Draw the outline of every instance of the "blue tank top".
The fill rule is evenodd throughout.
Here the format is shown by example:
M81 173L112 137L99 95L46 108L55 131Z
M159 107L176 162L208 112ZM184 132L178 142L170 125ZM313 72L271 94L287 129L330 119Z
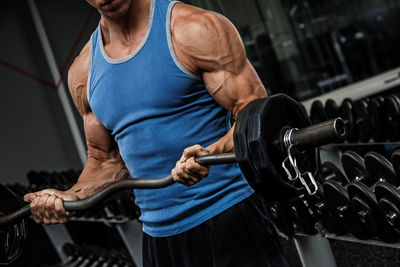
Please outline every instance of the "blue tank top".
M170 26L171 12L175 3L167 0L152 0L148 29L144 39L137 49L124 59L113 59L108 57L104 49L100 26L94 32L91 37L87 93L90 107L101 123L109 130L119 147L121 155L131 176L135 178L156 178L168 175L181 156L184 148L197 144L206 147L220 139L229 129L226 120L227 111L217 104L207 91L204 84L200 78L183 67L177 58L172 45ZM162 237L177 234L193 228L253 194L253 189L248 185L236 163L211 167L209 176L194 186L186 187L181 184L175 184L166 188L147 190L142 189L134 190L137 205L140 206L144 232L155 237Z

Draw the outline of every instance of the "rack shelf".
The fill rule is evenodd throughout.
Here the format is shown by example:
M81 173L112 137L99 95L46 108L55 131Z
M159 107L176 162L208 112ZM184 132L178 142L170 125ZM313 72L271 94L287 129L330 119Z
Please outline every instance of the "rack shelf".
M342 241L351 242L369 245L373 245L377 246L393 248L400 249L400 243L388 243L378 240L374 239L366 240L361 240L351 236L339 236L332 234L328 234L326 235L320 235L320 237L324 237L328 239ZM296 233L295 236L305 236L310 237L312 236L300 233Z
M344 143L332 144L326 145L321 147L321 149L327 149L327 150L335 148L348 147L368 146L376 146L391 145L396 146L396 145L400 146L400 142L367 142L365 143Z

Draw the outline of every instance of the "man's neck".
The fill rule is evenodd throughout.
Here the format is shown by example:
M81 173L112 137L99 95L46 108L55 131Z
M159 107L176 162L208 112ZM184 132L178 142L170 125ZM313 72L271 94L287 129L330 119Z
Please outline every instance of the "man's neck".
M134 43L137 36L141 36L141 34L147 30L149 19L151 0L133 0L131 5L126 15L116 19L111 18L101 14L101 19L100 23L103 36L104 45L115 41L128 45Z

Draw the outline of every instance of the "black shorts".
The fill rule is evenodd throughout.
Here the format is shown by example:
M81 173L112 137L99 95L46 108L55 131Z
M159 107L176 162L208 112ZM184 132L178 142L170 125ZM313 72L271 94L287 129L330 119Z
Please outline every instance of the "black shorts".
M144 267L227 267L289 266L283 253L275 230L267 217L265 205L261 197L254 194L243 201L196 227L183 233L169 237L155 238L145 234L143 238L143 261Z

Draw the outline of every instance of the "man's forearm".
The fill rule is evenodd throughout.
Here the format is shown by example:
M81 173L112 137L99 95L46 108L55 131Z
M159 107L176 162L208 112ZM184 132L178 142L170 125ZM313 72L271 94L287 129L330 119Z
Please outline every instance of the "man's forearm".
M129 174L127 170L123 164L108 164L101 162L97 162L93 159L89 159L76 184L70 188L67 192L73 192L77 193L80 199L84 199L102 190L103 188L112 183L120 180L129 178Z
M207 147L206 149L210 151L211 154L227 153L234 152L234 146L233 135L235 124L233 124L232 127L225 136L224 136L216 142Z

